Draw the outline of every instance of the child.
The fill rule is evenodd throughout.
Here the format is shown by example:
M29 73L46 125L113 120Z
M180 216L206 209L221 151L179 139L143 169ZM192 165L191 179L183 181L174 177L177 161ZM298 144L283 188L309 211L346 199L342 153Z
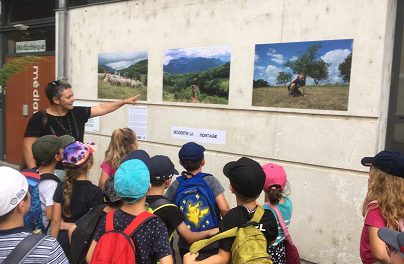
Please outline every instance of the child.
M167 227L169 236L169 238L176 229L178 233L189 245L196 241L218 233L218 228L199 232L192 232L187 226L184 221L184 217L179 209L169 200L163 196L165 189L167 189L171 182L172 175L178 175L178 173L170 159L166 156L158 155L151 158L150 174L151 184L151 188L146 197L146 201L150 207L154 210L154 214L160 217L164 222Z
M150 185L150 175L149 170L143 161L139 159L128 159L120 165L114 177L114 186L116 194L121 197L124 203L121 208L113 212L113 226L115 230L124 230L135 220L137 216L145 212L145 206L146 194ZM142 264L145 263L156 263L157 260L162 264L173 263L172 252L169 244L167 230L162 220L157 217L152 217L141 223L131 237L136 249L136 263ZM97 258L96 254L92 255L101 237L105 234L106 222L106 217L103 217L98 227L87 255L87 261L89 264L91 259Z
M400 232L393 230L392 229L383 227L383 228L379 229L378 234L379 238L389 245L393 250L391 254L391 264L404 264L404 232Z
M102 189L92 184L88 179L88 175L93 163L93 154L95 147L95 143L85 144L78 141L65 147L62 161L66 170L66 177L64 182L58 185L54 195L54 207L51 224L51 235L58 240L68 257L70 254L70 245L67 230L93 207L103 203ZM60 224L62 220L68 224L65 230L61 230Z
M36 162L38 175L40 173L41 179L38 184L39 198L41 206L42 216L42 222L46 232L47 230L52 216L53 206L53 197L58 184L60 181L58 177L54 173L55 168L57 163L62 160L62 155L64 147L74 142L75 140L72 136L66 135L59 137L51 135L47 135L41 137L33 143L32 148L33 157Z
M230 181L230 191L236 195L237 207L230 210L224 217L219 227L221 233L234 227L238 227L248 222L253 216L258 206L256 201L263 189L265 181L265 174L260 165L255 160L243 157L238 160L227 163L223 168L223 172ZM231 259L231 249L234 241L234 237L224 239L220 241L219 250L218 254L210 257L202 261L196 261L196 254L187 253L184 257L184 264L199 263L204 264L229 263ZM277 223L274 215L270 210L266 210L258 224L257 227L265 236L268 245L275 240L278 234L277 229Z
M167 198L175 203L185 217L185 223L189 226L192 231L201 231L218 227L214 222L218 222L219 218L217 211L223 216L228 212L229 206L224 195L224 189L220 182L213 175L202 173L202 168L205 164L204 155L205 148L202 146L193 142L190 142L183 145L179 152L180 163L186 170L170 185L165 194ZM196 184L200 185L203 184L205 192L209 197L207 200L209 204L200 205L200 201L183 200L179 192L182 188L186 192L183 186L189 185L189 190L194 187L192 182L199 179L202 179ZM200 252L199 257L201 259L217 253L217 245L212 245ZM185 253L189 252L189 244L180 236L178 244L181 257L183 257ZM195 207L199 205L200 208L205 207L209 208L205 215L196 215L200 210ZM197 191L197 197L201 197L203 191L198 191L195 183L195 188L192 192ZM205 222L210 218L209 225Z
M17 246L21 247L25 238L29 236L38 238L38 243L33 247L25 243L27 256L23 263L44 263L67 264L69 263L62 249L57 241L52 237L40 235L32 235L30 228L22 226L24 215L30 208L30 195L28 191L28 184L26 179L20 172L8 167L0 167L0 176L2 180L0 186L0 263L18 263L7 259ZM27 250L32 250L29 254Z
M360 256L364 264L370 264L378 261L382 263L391 263L391 259L385 243L377 237L377 233L380 228L384 227L388 227L399 231L399 221L404 218L404 156L397 152L385 151L381 151L374 157L364 157L361 162L363 166L371 166L370 169L368 183L368 192L364 204L365 217L360 242Z
M114 130L112 134L110 143L105 153L105 158L100 166L102 170L98 185L102 189L104 184L107 179L115 174L115 172L122 160L122 158L130 152L138 148L138 143L137 139L136 134L132 129L128 128L122 128Z
M285 171L283 167L272 163L268 163L262 167L265 173L266 179L265 178L264 190L266 194L266 204L262 207L267 210L270 210L276 215L270 205L275 206L278 208L287 227L289 226L292 213L292 203L290 199L286 196L285 192L285 188L287 181L286 175ZM269 248L269 252L272 257L272 262L275 264L286 264L285 237L284 233L279 223L279 220L277 220L278 224L278 236L273 244Z

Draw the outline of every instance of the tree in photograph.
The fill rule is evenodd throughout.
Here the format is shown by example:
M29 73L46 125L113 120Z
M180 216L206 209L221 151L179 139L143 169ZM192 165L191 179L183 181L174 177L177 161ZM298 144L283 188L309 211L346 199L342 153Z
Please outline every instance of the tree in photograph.
M294 73L304 73L306 77L312 77L316 85L318 85L319 81L328 78L328 68L329 64L322 59L317 57L317 53L321 46L322 45L314 44L307 48L307 49L303 54L302 52L294 62L289 60L283 65L291 68Z
M340 75L339 76L345 81L343 82L349 83L350 81L351 67L352 57L352 53L350 53L345 59L338 67L339 71L340 71Z
M268 82L262 79L257 79L259 80L253 80L253 88L269 87L271 85Z
M288 72L279 72L278 76L277 77L277 84L281 84L285 85L289 82L291 82L292 78L292 74Z

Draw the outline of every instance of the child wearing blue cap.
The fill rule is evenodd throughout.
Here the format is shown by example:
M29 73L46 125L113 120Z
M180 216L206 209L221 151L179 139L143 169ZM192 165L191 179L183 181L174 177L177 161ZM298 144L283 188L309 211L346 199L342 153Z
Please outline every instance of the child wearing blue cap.
M404 201L403 197L404 189L404 156L397 152L385 151L381 151L374 157L364 157L361 162L363 166L370 166L368 185L368 192L365 199L363 210L365 219L360 242L360 256L364 264L379 263L391 263L391 254L386 245L378 236L378 230L384 227L388 227L398 231L400 230L400 222L404 217Z
M95 233L93 242L90 247L86 258L87 262L97 260L98 252L107 251L107 248L101 248L97 251L97 243L101 244L103 236L106 232L108 215L112 213L112 225L114 230L123 231L133 224L137 217L140 217L146 213L145 206L146 194L150 187L150 175L149 170L145 163L150 163L150 157L143 155L142 160L136 158L136 155L132 155L132 158L126 159L118 168L114 177L114 186L116 194L120 197L124 203L120 209L110 212L100 220L100 223ZM169 244L167 229L163 221L159 218L155 216L149 216L131 233L130 237L135 245L136 251L135 253L136 263L155 263L158 261L162 264L168 264L173 263L172 252L171 248Z
M184 216L184 221L189 229L194 232L198 232L207 230L218 227L220 216L224 216L229 210L229 206L224 194L224 188L217 178L212 175L202 172L202 168L205 164L204 154L205 148L197 143L192 142L188 142L181 147L178 155L180 160L180 164L184 167L185 171L170 185L165 194L167 198L175 203ZM200 252L198 259L203 259L218 253L218 244L213 244ZM188 252L190 246L185 239L180 236L178 246L182 258Z

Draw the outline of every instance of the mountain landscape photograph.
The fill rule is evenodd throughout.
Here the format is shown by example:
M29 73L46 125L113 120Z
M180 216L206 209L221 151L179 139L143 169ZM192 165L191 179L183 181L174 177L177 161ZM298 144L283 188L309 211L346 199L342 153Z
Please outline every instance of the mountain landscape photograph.
M223 46L217 47L188 48L184 49L170 49L165 52L163 70L164 70L163 81L163 100L173 102L203 103L208 104L228 104L230 66L230 58L231 52L229 47Z
M113 99L123 99L140 94L137 100L147 100L147 85L148 63L147 51L142 52L126 52L104 53L100 53L98 57L98 98Z

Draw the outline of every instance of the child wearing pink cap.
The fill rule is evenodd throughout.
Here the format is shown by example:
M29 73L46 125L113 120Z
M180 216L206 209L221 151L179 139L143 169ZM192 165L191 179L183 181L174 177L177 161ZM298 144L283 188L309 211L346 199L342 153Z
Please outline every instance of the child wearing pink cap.
M286 187L287 181L286 175L285 171L283 167L276 164L270 163L266 163L263 167L266 177L264 186L264 190L266 194L265 198L266 202L263 206L264 209L273 211L274 215L276 214L274 207L279 210L285 223L287 228L289 226L292 214L292 201L286 196L289 194ZM269 252L272 257L273 264L286 264L285 236L280 224L277 216L278 228L278 236L273 244L269 245Z

